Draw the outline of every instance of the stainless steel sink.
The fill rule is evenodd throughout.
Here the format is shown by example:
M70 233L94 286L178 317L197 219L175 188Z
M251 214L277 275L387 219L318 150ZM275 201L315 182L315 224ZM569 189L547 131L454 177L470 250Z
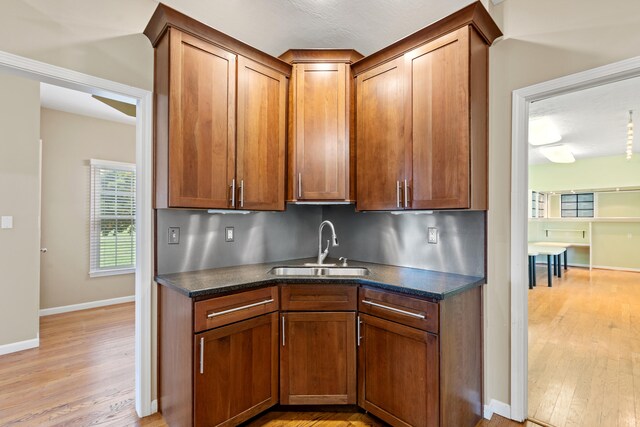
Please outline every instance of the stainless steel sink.
M369 269L362 267L330 267L308 266L293 266L289 267L274 267L270 272L271 274L279 276L319 276L323 277L328 276L364 276L369 274Z

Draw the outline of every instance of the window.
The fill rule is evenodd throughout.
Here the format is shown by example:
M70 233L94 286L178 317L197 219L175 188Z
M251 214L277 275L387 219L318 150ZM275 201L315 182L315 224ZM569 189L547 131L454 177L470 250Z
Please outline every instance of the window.
M90 253L90 277L107 275L131 273L135 271L136 241L135 233L136 187L135 165L131 164L105 161L91 159L91 166Z
M594 217L594 193L581 193L579 194L561 194L561 217Z

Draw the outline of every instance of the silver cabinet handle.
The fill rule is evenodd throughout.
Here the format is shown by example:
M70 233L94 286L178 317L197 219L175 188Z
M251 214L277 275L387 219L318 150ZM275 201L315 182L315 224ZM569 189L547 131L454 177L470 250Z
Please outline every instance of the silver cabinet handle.
M236 182L235 177L232 181L232 207L235 207L236 203Z
M270 303L274 301L274 299L270 299L262 301L230 309L218 312L214 312L207 315L207 318L211 318L223 315L242 310L250 308L257 306L266 304Z
M361 341L361 323L360 316L357 316L357 345L359 348Z
M282 316L282 346L284 347L286 342L285 339L285 318L286 317Z
M243 208L244 206L244 182L245 181L241 180L240 185L240 207Z
M366 300L362 300L362 302L366 304L384 309L409 316L421 319L425 319L425 316L421 314L414 313L407 311L391 307L370 301Z
M404 208L408 208L409 207L408 194L408 181L406 178L404 181Z
M397 181L396 194L396 202L397 208L400 208L401 200L400 194L401 188L401 184L399 180Z
M301 198L302 196L302 183L301 185L302 178L301 173L298 173L298 197Z
M200 374L203 374L204 372L204 337L201 337L200 340Z

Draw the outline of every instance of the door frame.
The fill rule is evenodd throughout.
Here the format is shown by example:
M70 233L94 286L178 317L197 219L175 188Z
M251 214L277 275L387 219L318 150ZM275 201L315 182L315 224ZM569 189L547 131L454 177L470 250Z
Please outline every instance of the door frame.
M152 395L151 385L152 363L151 356L152 293L153 279L153 250L152 169L153 165L152 146L152 92L23 57L0 51L0 70L22 77L92 94L110 97L116 99L120 96L125 101L135 99L137 104L136 127L136 177L137 181L136 242L136 256L137 262L135 276L135 405L138 416L143 417L157 411L157 404L151 400Z
M511 289L511 379L510 410L511 418L518 421L524 421L527 417L528 405L528 275L527 271L528 211L528 120L530 103L551 97L634 77L640 76L640 57L636 57L515 90L512 94L511 220L511 269L510 273Z

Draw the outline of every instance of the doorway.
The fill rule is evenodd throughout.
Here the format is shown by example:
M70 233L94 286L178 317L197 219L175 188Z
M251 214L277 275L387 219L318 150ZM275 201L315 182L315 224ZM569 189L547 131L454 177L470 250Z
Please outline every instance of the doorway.
M105 96L113 98L134 99L137 107L136 130L136 191L137 195L136 226L135 311L135 399L136 411L140 417L147 416L156 410L152 401L151 378L152 370L152 348L151 344L153 267L152 262L152 141L151 137L152 115L152 96L151 92L32 60L4 52L0 52L0 69L4 72L40 82L56 85L100 96Z
M640 76L640 58L634 58L514 91L512 109L512 186L511 209L511 417L519 421L526 419L529 412L528 403L528 325L529 321L528 308L529 297L528 278L528 222L530 203L528 167L529 127L529 115L532 103L553 97L628 79Z

